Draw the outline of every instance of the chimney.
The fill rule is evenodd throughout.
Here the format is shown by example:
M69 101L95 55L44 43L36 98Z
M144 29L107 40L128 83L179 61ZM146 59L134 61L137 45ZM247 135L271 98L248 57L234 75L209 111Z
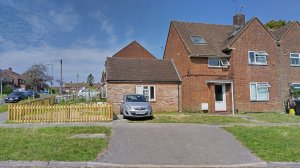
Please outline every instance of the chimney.
M12 71L12 68L10 67L7 69L10 71Z
M236 14L233 18L233 25L238 26L242 26L245 22L245 15L243 14Z

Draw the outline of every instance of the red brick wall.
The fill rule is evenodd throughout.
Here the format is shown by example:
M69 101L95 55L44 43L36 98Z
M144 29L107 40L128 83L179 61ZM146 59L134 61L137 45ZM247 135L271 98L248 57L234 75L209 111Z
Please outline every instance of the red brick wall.
M152 59L156 59L153 55L142 46L138 43L135 41L134 41L116 53L113 57L130 58L139 58Z
M253 112L276 111L280 111L281 107L281 103L279 98L280 92L280 86L276 74L276 69L279 64L276 64L276 59L277 55L276 48L276 42L270 34L265 29L258 20L254 20L238 39L233 43L232 47L235 48L232 52L231 57L231 65L235 68L233 69L234 81L234 87L235 109L241 112ZM271 86L269 89L269 101L257 102L250 101L250 82L268 82ZM265 51L270 55L267 57L268 65L264 66L254 65L250 65L248 62L248 51L254 51L252 50Z
M176 84L164 84L158 83L160 84L148 83L141 83L108 83L107 86L107 101L113 104L115 114L120 114L120 106L123 96L123 95L130 94L135 94L136 92L136 86L139 85L148 85L155 86L155 89L156 101L151 101L151 104L154 112L174 111L177 112L178 110L178 98L180 91L178 91L178 85Z
M171 24L170 27L166 45L164 56L164 59L173 59L174 63L176 66L178 70L180 75L183 76L187 75L191 62L189 59L189 54L184 45L180 37L176 31L175 27Z
M182 78L181 91L182 89L182 99L181 97L183 111L201 111L201 103L209 103L209 111L214 111L214 86L211 84L207 84L206 80L224 79L228 79L228 69L214 68L208 68L208 58L190 58L189 54L184 45L174 26L171 23L170 27L166 47L164 55L164 59L173 59L174 63L176 66ZM231 104L230 85L226 85L227 107L227 111L231 111Z
M215 110L215 89L214 84L207 84L206 81L209 80L213 80L217 77L213 76L189 76L191 77L186 77L184 78L181 86L182 86L182 95L186 95L185 96L182 100L183 110L193 112L202 111L201 108L201 104L204 103L208 103L209 107L209 112L214 112ZM232 108L231 90L231 86L230 84L226 84L226 98L227 112L230 113Z

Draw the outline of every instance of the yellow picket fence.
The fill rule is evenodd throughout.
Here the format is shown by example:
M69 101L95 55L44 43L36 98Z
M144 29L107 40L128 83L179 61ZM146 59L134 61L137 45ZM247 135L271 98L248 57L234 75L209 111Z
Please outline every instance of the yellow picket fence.
M101 122L112 121L113 117L113 110L112 105L108 104L85 104L81 105L8 105L8 117L10 122L15 122L38 123L42 123L63 122Z

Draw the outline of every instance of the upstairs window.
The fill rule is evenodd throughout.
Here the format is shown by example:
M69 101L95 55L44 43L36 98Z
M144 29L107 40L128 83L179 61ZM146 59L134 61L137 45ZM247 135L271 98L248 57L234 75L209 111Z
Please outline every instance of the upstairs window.
M203 37L199 36L190 36L191 39L193 44L206 44L207 43Z
M228 68L229 64L230 65L227 59L221 58L223 59L219 58L208 58L208 67L219 67Z
M300 54L298 53L290 53L291 65L292 66L300 66Z
M266 82L258 83L253 83L255 82L251 83L250 84L250 100L253 101L268 101L269 99L269 89L270 85Z
M267 58L268 54L264 51L250 51L248 52L249 64L263 65L267 65Z

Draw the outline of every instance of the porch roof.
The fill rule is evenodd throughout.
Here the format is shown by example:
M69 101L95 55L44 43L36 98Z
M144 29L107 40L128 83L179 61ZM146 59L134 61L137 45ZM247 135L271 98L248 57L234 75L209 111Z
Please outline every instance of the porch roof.
M209 83L223 84L229 83L233 83L233 80L206 80L207 85Z

